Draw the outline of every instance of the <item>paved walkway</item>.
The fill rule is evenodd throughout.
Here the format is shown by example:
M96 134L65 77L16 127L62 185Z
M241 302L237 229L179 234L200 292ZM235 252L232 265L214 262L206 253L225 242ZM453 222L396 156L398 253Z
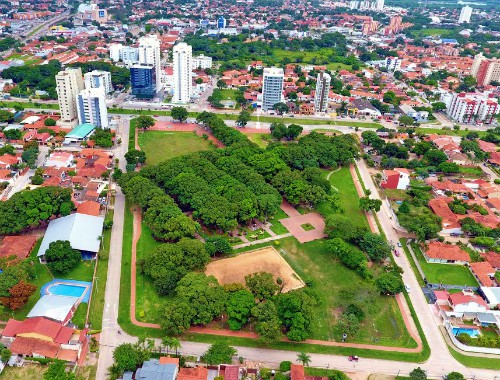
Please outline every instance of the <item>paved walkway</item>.
M289 217L296 217L301 215L296 209L285 200L284 199L280 207Z
M247 243L245 243L233 246L234 249L238 249L263 243L270 242L276 240L282 239L287 237L291 237L292 235L291 233L287 233L285 234L277 235L262 239L259 239L254 241L250 241Z

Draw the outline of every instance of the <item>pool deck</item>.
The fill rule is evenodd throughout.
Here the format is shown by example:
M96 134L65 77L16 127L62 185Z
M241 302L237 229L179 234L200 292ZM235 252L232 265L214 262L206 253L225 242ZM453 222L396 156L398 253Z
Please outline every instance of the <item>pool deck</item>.
M88 303L90 296L92 288L92 283L83 281L72 280L60 279L55 279L43 285L40 290L41 295L54 294L50 292L51 287L58 285L74 286L86 288L82 294L79 298L81 303L82 302ZM73 295L68 295L71 296Z

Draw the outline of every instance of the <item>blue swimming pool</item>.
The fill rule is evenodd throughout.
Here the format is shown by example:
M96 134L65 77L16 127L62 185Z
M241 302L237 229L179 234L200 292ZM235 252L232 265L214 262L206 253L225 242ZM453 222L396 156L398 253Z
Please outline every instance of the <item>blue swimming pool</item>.
M72 280L58 279L54 279L54 280L46 284L42 287L40 291L42 296L46 294L50 294L54 295L76 297L81 299L81 302L88 302L89 300L92 287L92 283L90 282Z
M85 287L75 285L59 284L55 284L50 287L50 293L54 295L71 296L76 297L80 297L82 296L86 289Z
M454 336L465 333L466 334L474 338L478 337L480 334L479 330L471 328L465 328L453 327L452 330Z

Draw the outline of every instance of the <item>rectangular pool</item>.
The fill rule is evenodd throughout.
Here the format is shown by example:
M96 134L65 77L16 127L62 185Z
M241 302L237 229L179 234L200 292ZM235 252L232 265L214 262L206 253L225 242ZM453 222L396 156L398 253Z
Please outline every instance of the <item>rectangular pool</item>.
M86 290L86 288L82 286L75 285L61 284L55 284L50 287L50 294L64 296L81 297L84 293Z
M454 336L456 336L460 334L464 334L464 333L472 337L473 338L477 338L480 334L479 330L478 329L458 327L453 327L452 330Z

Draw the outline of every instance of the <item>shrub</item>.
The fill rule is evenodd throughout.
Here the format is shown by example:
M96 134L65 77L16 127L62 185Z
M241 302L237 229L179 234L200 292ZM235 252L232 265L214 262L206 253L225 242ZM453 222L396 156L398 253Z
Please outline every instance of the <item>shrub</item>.
M290 371L292 362L288 361L282 361L280 364L279 368L281 372L286 372Z

